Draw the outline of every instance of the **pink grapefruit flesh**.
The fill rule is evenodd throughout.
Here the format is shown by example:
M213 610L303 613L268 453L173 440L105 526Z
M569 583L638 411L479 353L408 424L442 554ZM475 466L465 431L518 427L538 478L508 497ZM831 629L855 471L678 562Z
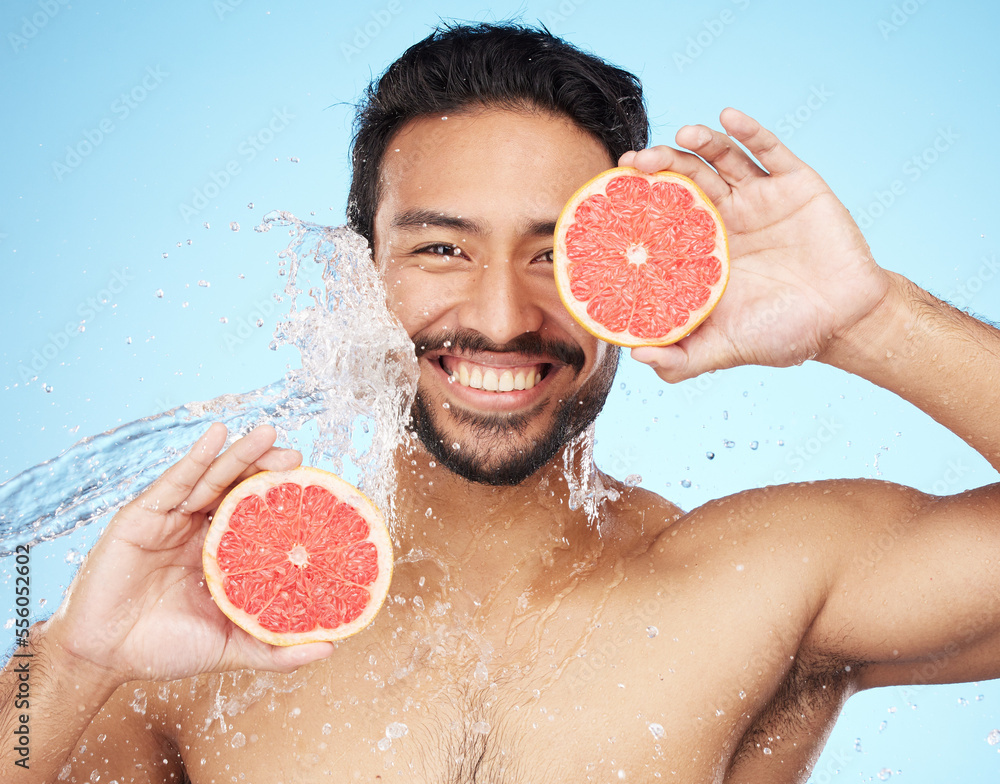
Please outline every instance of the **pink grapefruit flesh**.
M203 563L207 584L217 605L234 623L261 640L278 646L317 641L336 641L360 631L374 619L388 592L392 571L392 544L384 520L375 506L353 486L331 473L307 466L288 471L258 473L233 488L216 511L204 544Z
M556 225L554 253L555 278L560 296L573 317L592 334L608 342L628 347L670 345L691 333L708 315L721 298L729 277L728 244L722 220L711 201L690 178L668 171L650 174L626 166L605 171L581 187L562 210Z

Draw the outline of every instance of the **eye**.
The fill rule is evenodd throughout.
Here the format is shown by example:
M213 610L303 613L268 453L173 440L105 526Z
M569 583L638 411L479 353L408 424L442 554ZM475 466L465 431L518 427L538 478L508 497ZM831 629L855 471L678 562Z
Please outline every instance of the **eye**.
M421 248L416 251L419 255L423 253L440 256L460 256L464 255L460 247L446 243L435 243Z
M547 263L551 264L553 261L553 255L554 251L550 249L538 255L533 261L543 263Z

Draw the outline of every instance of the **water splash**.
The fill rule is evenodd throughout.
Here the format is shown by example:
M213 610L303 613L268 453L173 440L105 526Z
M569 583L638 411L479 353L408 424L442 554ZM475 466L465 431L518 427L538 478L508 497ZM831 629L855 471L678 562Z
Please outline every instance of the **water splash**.
M11 554L17 545L53 539L101 518L128 502L182 455L213 421L225 423L233 440L265 421L276 427L280 442L302 450L306 463L330 469L360 487L392 522L395 481L393 453L406 437L405 427L419 372L409 336L387 308L380 278L364 239L345 227L333 228L303 221L288 213L276 211L266 215L257 229L287 228L291 241L278 255L291 310L277 326L271 348L293 345L301 354L301 367L290 369L284 379L248 393L223 395L210 401L190 403L83 439L55 458L27 470L0 485L0 556Z

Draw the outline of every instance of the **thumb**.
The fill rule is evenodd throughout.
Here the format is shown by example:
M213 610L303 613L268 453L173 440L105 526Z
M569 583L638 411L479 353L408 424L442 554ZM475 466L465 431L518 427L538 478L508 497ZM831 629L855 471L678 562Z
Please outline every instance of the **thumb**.
M669 383L677 383L719 369L730 367L734 364L724 352L725 345L717 345L711 332L701 329L676 343L663 347L650 346L631 349L632 358L651 367L661 379Z

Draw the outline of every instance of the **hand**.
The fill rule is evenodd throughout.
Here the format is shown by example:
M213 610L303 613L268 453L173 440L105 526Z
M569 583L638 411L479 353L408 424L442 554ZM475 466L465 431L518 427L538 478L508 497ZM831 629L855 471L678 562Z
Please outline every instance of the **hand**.
M104 678L122 682L134 679L170 680L207 672L244 668L287 671L330 654L334 647L327 642L280 648L263 643L233 624L216 606L205 583L202 568L202 549L210 515L233 484L262 470L285 470L298 466L302 457L297 451L273 448L276 433L271 426L258 427L216 458L226 439L226 428L216 422L195 444L188 454L116 515L81 567L63 604L45 626L45 644L58 646L75 661L95 666Z
M711 370L749 364L784 367L812 359L821 359L832 343L878 307L890 289L889 275L874 263L865 239L847 211L820 176L794 156L772 133L743 113L730 108L723 111L720 119L729 136L702 126L685 126L678 131L675 142L692 153L661 146L624 154L618 164L652 172L669 169L692 178L718 208L728 232L732 275L721 301L707 319L692 334L670 347L632 349L634 359L651 365L663 380L674 383ZM753 160L732 139L740 141L757 159Z

